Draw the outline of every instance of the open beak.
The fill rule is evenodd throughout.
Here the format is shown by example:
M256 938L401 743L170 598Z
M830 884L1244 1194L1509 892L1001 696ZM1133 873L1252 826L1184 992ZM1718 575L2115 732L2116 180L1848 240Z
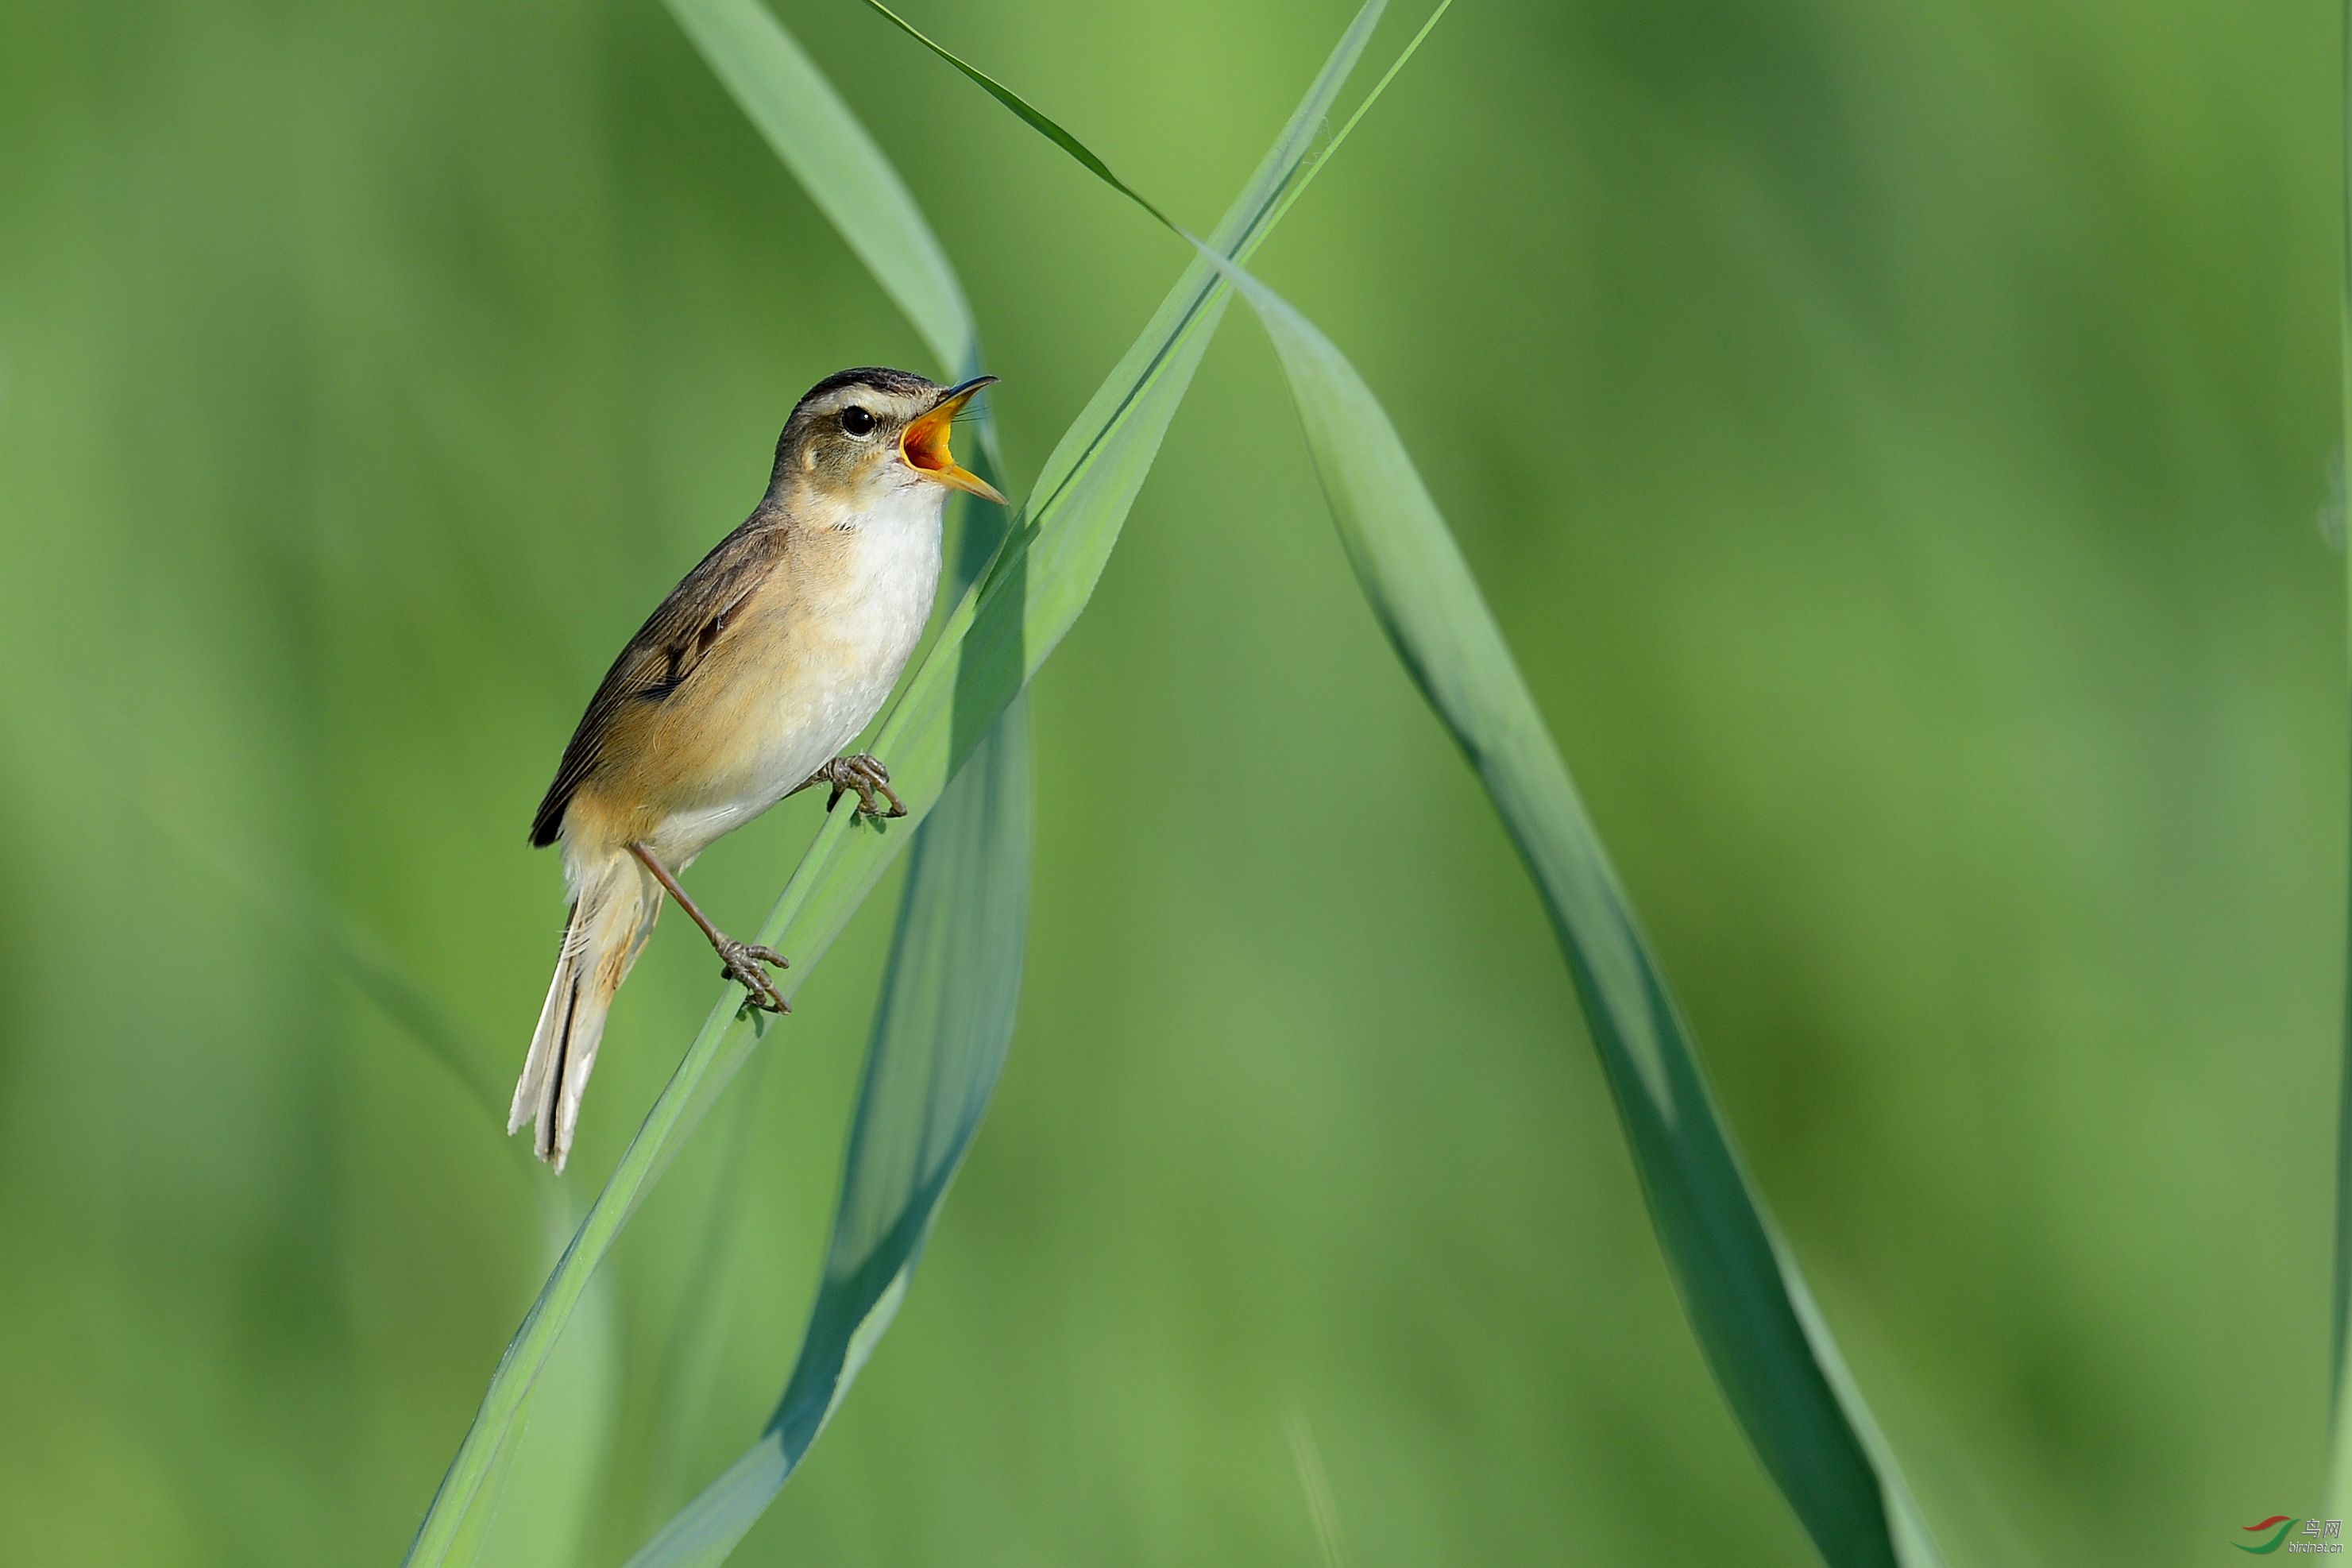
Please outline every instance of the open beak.
M985 374L950 389L932 407L908 426L900 440L901 456L909 467L931 479L1004 506L1010 503L993 486L955 463L950 446L952 423L957 414L980 391L999 378Z

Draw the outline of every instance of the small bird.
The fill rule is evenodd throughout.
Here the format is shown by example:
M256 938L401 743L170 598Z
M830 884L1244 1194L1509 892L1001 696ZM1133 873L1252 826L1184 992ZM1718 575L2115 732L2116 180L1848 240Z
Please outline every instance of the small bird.
M946 387L903 371L862 366L827 376L799 401L779 437L768 489L750 518L708 554L653 612L613 664L580 721L530 831L534 847L560 841L572 906L557 964L511 1106L509 1133L535 1122L537 1155L562 1170L612 1000L670 896L699 927L756 1008L790 1010L762 964L786 965L782 954L728 937L698 909L677 879L705 847L802 788L829 784L828 812L850 791L864 816L905 816L884 765L869 754L842 754L891 692L926 624L938 589L944 506L951 489L1005 504L1000 492L956 463L949 447L953 418L992 375Z

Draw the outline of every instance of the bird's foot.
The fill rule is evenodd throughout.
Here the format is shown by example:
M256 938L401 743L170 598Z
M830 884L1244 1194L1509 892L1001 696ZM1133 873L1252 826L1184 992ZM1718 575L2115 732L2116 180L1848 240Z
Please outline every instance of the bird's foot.
M837 758L815 771L807 784L828 783L832 789L825 806L828 813L836 805L844 794L854 792L859 796L858 814L867 816L904 817L908 813L889 784L889 775L886 767L871 754L860 753ZM886 812L877 805L877 793L887 799L889 805Z
M787 1014L792 1010L761 963L788 968L788 960L765 945L748 944L722 936L713 942L723 961L722 976L742 984L748 994L747 1005L770 1013Z

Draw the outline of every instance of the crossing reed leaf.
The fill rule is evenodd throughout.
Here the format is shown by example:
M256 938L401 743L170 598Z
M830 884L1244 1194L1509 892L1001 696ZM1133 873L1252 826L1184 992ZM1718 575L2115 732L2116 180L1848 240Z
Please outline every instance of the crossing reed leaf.
M1410 674L1479 774L1535 881L1569 966L1633 1153L1662 1247L1709 1365L1753 1446L1825 1560L1838 1568L1923 1568L1938 1561L1922 1518L1790 1253L1749 1182L1703 1073L1691 1037L1555 742L1463 556L1395 429L1353 366L1314 325L1262 283L1235 270L1234 280L1275 342L1334 520L1367 598Z
M1365 595L1414 680L1478 773L1538 887L1604 1068L1667 1261L1709 1365L1758 1453L1826 1561L1839 1568L1920 1568L1939 1561L1920 1513L1795 1264L1749 1183L1706 1081L1692 1040L1555 743L1462 555L1395 429L1355 369L1309 321L1238 265L1176 229L1248 300L1276 348L1332 514ZM1067 136L1044 114L1020 104L1015 112L1060 144ZM948 58L1002 100L1009 91L951 55ZM1075 160L1132 197L1090 153ZM1444 9L1443 4L1398 61L1400 68Z
M879 0L866 0L872 9L936 54L1109 185L1165 223L1170 221L1152 204L1115 174L1104 162L1060 125L1034 109L1024 99L937 43Z

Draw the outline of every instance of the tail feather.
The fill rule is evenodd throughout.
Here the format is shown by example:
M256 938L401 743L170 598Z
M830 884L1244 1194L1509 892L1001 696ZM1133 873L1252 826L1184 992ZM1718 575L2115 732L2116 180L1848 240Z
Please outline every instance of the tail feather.
M510 1109L509 1133L535 1125L537 1154L561 1173L571 1149L581 1104L614 998L660 912L661 888L632 858L618 857L575 881L576 893L558 962Z

